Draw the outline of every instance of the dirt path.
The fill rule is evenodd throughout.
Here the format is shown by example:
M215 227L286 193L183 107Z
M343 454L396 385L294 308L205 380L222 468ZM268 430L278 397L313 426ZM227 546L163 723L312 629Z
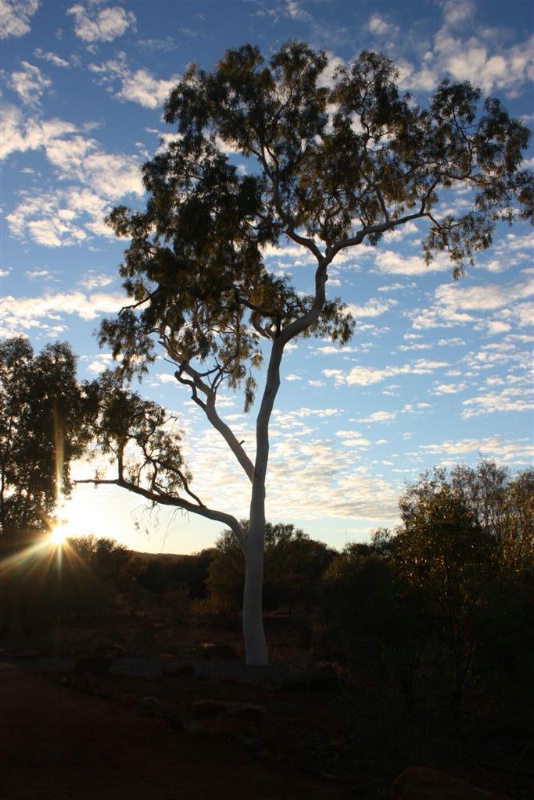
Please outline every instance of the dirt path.
M195 697L209 696L213 687L182 683L173 685L170 699L162 692L162 710L152 716L143 716L133 699L132 687L126 678L106 678L98 695L83 693L60 683L59 679L4 665L0 672L0 795L3 800L157 800L263 800L274 798L281 800L330 800L354 797L347 787L323 778L303 774L290 747L292 732L286 717L279 742L272 742L277 730L271 729L271 743L275 750L264 754L264 760L244 748L242 743L230 737L177 731L170 726L163 711L169 703L179 709ZM153 690L156 684L144 684L135 691ZM226 691L234 694L240 687L228 687Z

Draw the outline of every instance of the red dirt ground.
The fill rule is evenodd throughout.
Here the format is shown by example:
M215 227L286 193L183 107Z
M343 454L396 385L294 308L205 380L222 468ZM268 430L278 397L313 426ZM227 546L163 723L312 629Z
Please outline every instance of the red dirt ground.
M89 694L61 683L60 676L42 675L20 668L0 668L0 797L4 800L197 800L265 800L273 798L280 800L329 800L355 797L354 788L330 778L304 774L299 763L298 738L301 729L329 731L335 736L336 717L328 709L328 697L294 696L239 684L219 684L174 677L144 679L113 675L101 676ZM169 724L169 712L182 713L194 699L223 697L231 700L262 702L268 709L262 754L249 753L241 741L222 734L213 735L178 731ZM152 717L143 715L138 701L145 696L156 696L161 704Z

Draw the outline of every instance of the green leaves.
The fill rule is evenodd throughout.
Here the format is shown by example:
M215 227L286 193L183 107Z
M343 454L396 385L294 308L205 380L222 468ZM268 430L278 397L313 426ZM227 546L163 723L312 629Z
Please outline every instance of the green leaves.
M385 232L418 218L429 225L422 249L428 262L436 252L448 253L457 276L479 251L490 247L496 222L528 217L533 207L532 174L520 167L530 133L520 121L511 119L497 99L482 100L480 91L468 83L442 82L427 107L418 106L410 96L400 92L394 62L379 53L364 52L350 65L329 76L327 55L301 42L290 41L267 61L251 44L226 53L211 73L193 65L169 96L164 109L166 122L176 126L176 134L142 170L148 201L143 212L117 207L107 219L117 235L131 239L120 272L132 304L115 321L103 323L99 339L121 356L124 375L142 374L154 357L154 340L159 341L176 365L211 362L233 387L246 386L246 407L253 401L250 371L262 365L261 339L285 341L300 335L325 335L344 344L351 336L352 324L339 300L326 297L327 268L339 251L365 243L377 245ZM286 239L308 250L316 260L314 292L304 298L286 281L274 276L263 254ZM457 187L472 202L452 212Z
M56 342L46 346L41 353L36 355L27 338L20 336L5 340L0 345L0 531L4 533L14 529L44 530L60 498L69 494L72 487L70 472L70 462L83 453L91 434L91 425L97 413L97 399L94 385L87 383L78 384L76 377L76 359L68 343Z

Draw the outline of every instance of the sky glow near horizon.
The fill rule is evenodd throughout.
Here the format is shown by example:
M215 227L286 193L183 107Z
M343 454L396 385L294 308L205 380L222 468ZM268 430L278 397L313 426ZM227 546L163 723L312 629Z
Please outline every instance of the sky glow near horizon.
M266 59L288 39L300 39L329 53L330 65L347 64L364 48L388 54L399 66L401 87L422 103L443 77L470 81L502 99L510 112L532 126L533 24L530 0L444 0L280 2L159 2L0 0L0 34L2 38L2 223L0 336L27 335L37 351L54 339L68 340L79 357L79 377L90 379L112 363L108 354L99 350L93 335L100 319L125 305L117 269L126 243L115 239L102 220L115 204L143 206L140 166L157 151L161 137L173 133L161 120L162 102L192 61L210 70L227 49L257 43ZM500 228L491 249L478 255L475 267L455 283L450 262L441 255L427 268L419 246L424 228L412 223L384 237L376 249L364 245L339 255L330 271L329 291L347 301L358 321L354 339L342 349L314 338L289 346L283 365L283 382L273 417L268 489L268 519L293 524L338 549L382 526L393 527L398 519L397 500L406 484L434 465L475 464L482 455L517 471L533 465L532 388L533 228L528 224ZM80 486L64 510L73 531L110 536L137 550L187 553L211 546L222 525L180 514L144 510L139 499L113 488ZM141 393L173 410L186 434L185 444L195 479L193 489L204 501L242 518L247 517L248 486L222 440L209 427L162 359L141 386ZM313 283L313 264L308 253L290 244L268 252L268 264L279 274L290 274L298 287L306 291ZM244 416L241 396L225 393L219 400L225 419L252 449L255 415ZM94 466L75 464L75 477L92 477ZM469 198L459 190L447 201L467 205ZM534 164L531 146L526 163Z

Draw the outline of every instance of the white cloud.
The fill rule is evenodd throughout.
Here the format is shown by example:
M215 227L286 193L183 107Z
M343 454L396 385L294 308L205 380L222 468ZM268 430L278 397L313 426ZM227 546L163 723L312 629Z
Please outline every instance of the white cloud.
M57 67L64 68L69 67L69 62L54 53L45 51L41 48L37 48L35 51L35 57L48 62L52 64Z
M83 220L79 218L92 213L89 206L80 209L81 196L74 190L58 190L37 195L24 194L23 199L6 218L11 234L17 238L24 239L28 238L43 246L52 247L74 245L86 239L88 235L86 225L90 228L91 218ZM105 201L99 199L96 204L98 210L93 210L92 214L98 219L104 214ZM72 201L78 205L77 209L72 207ZM94 201L94 195L89 195L89 200Z
M110 42L121 36L130 28L135 28L136 19L135 14L118 7L112 7L91 11L80 5L73 5L66 13L73 16L75 20L75 34L85 42Z
M384 17L377 13L371 15L367 25L368 30L375 35L382 36L390 35L395 33L398 31L398 27L387 21Z
M352 385L367 386L379 383L391 377L399 375L425 375L448 366L448 362L419 359L413 363L399 366L373 367L358 366L353 368L345 375L340 369L331 369L323 370L323 374L327 377L334 378L336 385Z
M22 69L18 71L13 72L10 78L10 85L19 96L24 104L30 105L38 102L45 91L52 83L50 79L43 75L38 67L26 61L21 62Z
M391 412L387 411L377 411L372 413L368 416L363 418L359 418L357 422L370 424L377 423L388 423L394 421L397 417L397 412L395 411Z
M108 275L99 274L95 274L91 273L86 277L82 279L78 282L81 287L89 291L96 288L100 288L108 286L112 283L114 279Z
M503 285L497 284L466 286L461 283L441 285L435 292L433 304L429 308L415 314L413 324L414 329L429 329L476 323L483 326L491 334L497 334L510 329L511 321L520 326L529 326L532 321L532 306L527 302L534 294L534 278L527 274L524 278L512 284Z
M32 329L39 329L49 334L55 331L65 329L65 316L74 315L85 321L90 321L96 319L102 314L115 313L124 305L124 296L118 293L114 294L94 293L89 295L79 291L72 291L65 293L51 294L35 297L4 297L2 301L2 330L5 335L11 336L22 331L26 332Z
M38 278L50 278L51 274L48 270L44 269L39 270L34 270L26 271L26 275L29 280L34 280Z
M366 438L358 431L349 430L345 431L341 430L336 432L336 436L340 439L345 446L350 447L362 448L366 449L371 445L371 441Z
M26 34L30 31L30 23L31 19L38 9L40 5L40 0L0 0L0 39L8 38L9 36L20 37Z
M528 396L524 389L520 386L516 387L508 387L504 389L500 393L494 392L490 392L468 399L463 402L464 410L462 414L462 418L470 418L486 414L531 411L534 407L534 403Z
M376 254L375 262L380 272L388 274L418 276L434 271L440 272L451 271L452 267L450 260L444 255L438 254L428 266L421 255L413 256L405 256L398 252L390 250L379 250Z
M307 21L311 19L310 14L301 7L300 3L295 0L286 0L286 13L290 18L294 19Z
M468 384L464 382L453 384L455 383L446 384L439 384L433 388L432 392L437 395L445 395L456 394L463 391L467 388Z
M432 91L446 74L456 81L468 80L488 94L498 89L515 96L521 88L534 77L533 45L534 41L532 37L507 48L502 41L501 31L478 25L475 14L476 8L473 3L462 0L451 0L443 4L443 24L435 34L432 48L426 52L421 65L417 67L405 60L399 59L402 87L412 90Z
M443 17L444 25L448 28L460 27L473 18L475 11L474 4L468 0L447 0L443 5Z
M139 159L136 155L112 154L104 151L98 141L82 134L70 123L59 120L42 121L36 118L25 118L17 107L8 106L4 115L1 158L5 158L14 152L43 149L46 157L56 172L56 188L50 189L41 186L31 192L20 192L21 202L6 216L12 235L21 238L28 236L38 243L50 247L79 242L90 234L111 236L111 232L102 222L109 204L129 194L142 195L143 191ZM72 185L64 187L66 182Z
M87 361L87 367L88 371L94 374L100 374L106 370L111 368L113 361L112 355L110 354L101 353L90 358L85 357L81 360Z
M398 304L396 300L382 301L371 299L365 305L361 306L353 304L348 304L348 310L356 319L363 318L374 318L382 315Z
M521 440L513 441L507 441L498 436L492 436L479 439L472 438L453 441L447 441L430 445L422 445L421 450L430 454L449 456L453 463L458 463L458 458L471 453L481 455L486 458L496 458L499 462L518 461L524 460L527 465L534 454L534 447L531 442L526 442Z
M178 81L180 76L174 75L167 79L158 79L148 70L143 68L133 72L129 69L126 63L126 57L125 53L119 53L116 58L99 65L91 64L88 69L98 77L98 82L105 84L120 80L121 88L115 95L118 99L134 102L146 108L154 109L162 106L167 97ZM175 139L177 134L172 134L171 138Z
M172 78L168 80L156 79L147 69L141 69L125 77L122 88L117 97L138 103L142 106L148 108L156 108L162 105L177 82L177 78Z
M0 143L0 160L3 160L13 153L39 149L56 139L76 131L76 126L69 122L56 119L42 121L36 117L25 117L19 108L11 104L5 104L2 109L2 117Z

